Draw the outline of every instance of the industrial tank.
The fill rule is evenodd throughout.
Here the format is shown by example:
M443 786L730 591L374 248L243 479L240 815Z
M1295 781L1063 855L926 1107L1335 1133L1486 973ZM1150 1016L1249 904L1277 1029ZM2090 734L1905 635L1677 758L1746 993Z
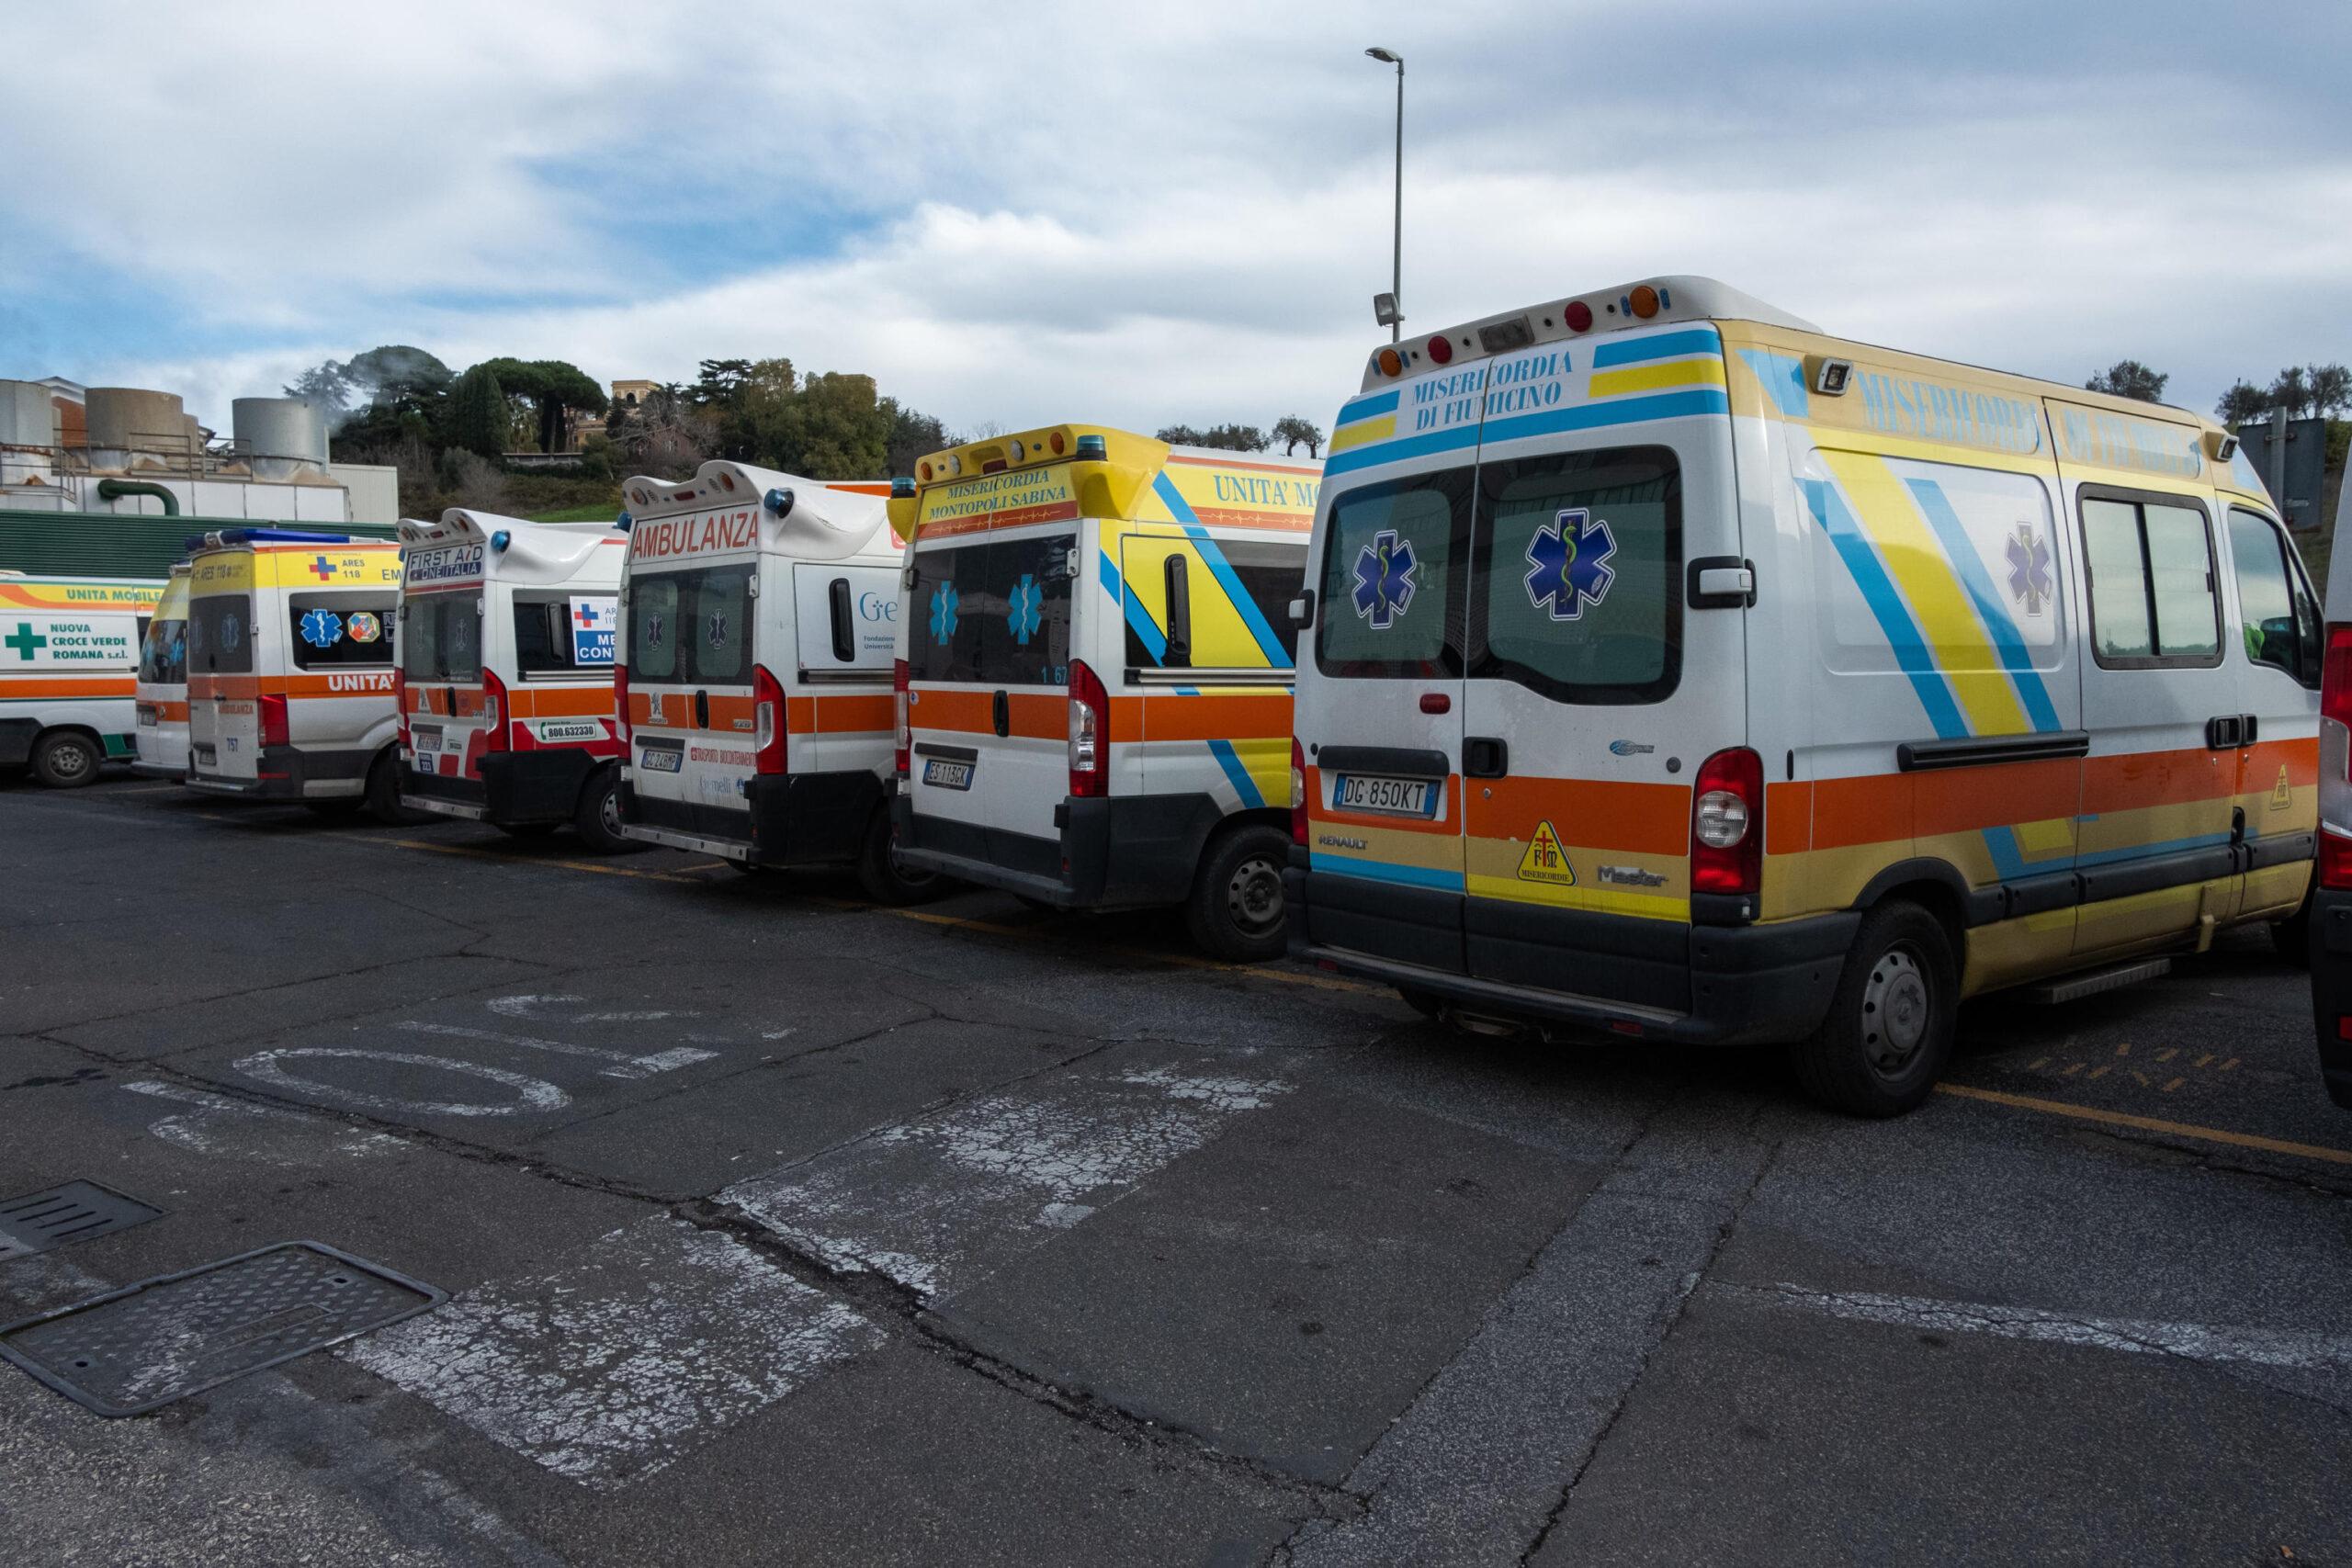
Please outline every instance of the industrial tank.
M322 412L301 400L288 398L241 398L232 400L232 427L237 450L249 457L257 479L285 479L322 471L328 458L328 438Z
M179 452L185 446L186 417L180 396L142 389L92 387L85 395L86 444L93 470L122 470L131 466L134 453Z

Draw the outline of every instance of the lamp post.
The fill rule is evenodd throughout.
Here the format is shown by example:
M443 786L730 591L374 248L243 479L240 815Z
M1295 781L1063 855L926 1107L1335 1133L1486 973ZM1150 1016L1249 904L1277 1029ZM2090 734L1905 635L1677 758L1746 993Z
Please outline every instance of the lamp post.
M1384 317L1392 329L1392 342L1399 341L1401 334L1401 224L1402 165L1402 125L1404 107L1404 57L1385 48L1373 47L1364 51L1370 58L1396 67L1397 99L1396 134L1395 221L1392 255L1392 288L1384 312L1375 300L1376 320Z

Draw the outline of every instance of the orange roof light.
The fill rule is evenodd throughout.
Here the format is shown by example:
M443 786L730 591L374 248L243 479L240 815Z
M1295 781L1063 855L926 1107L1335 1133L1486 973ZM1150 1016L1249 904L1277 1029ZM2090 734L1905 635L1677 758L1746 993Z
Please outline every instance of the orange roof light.
M1056 430L1049 435L1049 443L1052 453L1057 456L1062 455L1066 447L1066 439L1063 432Z
M1403 367L1402 358L1394 347L1380 349L1375 361L1384 376L1394 377L1399 375Z
M1649 285L1645 284L1636 287L1630 292L1631 310L1637 318L1646 320L1653 318L1657 312L1660 302L1657 291Z

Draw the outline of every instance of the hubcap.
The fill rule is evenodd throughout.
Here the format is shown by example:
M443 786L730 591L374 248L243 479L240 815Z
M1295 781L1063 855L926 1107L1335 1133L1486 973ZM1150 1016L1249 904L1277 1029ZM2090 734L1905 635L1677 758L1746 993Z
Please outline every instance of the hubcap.
M54 772L62 777L70 778L78 777L89 769L89 756L83 748L73 744L58 747L52 753L51 765Z
M616 838L621 837L621 820L618 815L617 789L607 791L599 801L599 817L602 826L608 834Z
M1228 915L1238 929L1254 935L1279 924L1283 914L1283 889L1280 873L1269 860L1254 859L1243 863L1234 873L1227 888Z
M1928 1032L1931 1003L1928 979L1914 951L1900 945L1879 956L1861 996L1861 1026L1866 1055L1875 1072L1887 1077L1898 1076L1918 1052Z

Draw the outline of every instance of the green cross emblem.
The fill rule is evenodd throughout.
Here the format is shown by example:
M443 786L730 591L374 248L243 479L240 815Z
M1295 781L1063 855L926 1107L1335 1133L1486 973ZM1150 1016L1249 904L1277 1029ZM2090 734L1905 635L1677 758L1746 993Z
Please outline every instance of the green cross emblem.
M36 651L47 647L46 637L34 632L29 624L20 622L14 632L0 641L25 660L29 660Z

